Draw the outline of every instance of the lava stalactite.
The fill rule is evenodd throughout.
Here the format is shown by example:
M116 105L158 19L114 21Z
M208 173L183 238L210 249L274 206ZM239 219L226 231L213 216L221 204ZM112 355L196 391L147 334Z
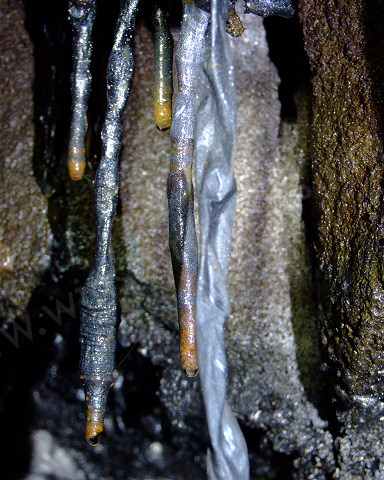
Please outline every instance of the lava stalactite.
M96 13L96 2L93 0L72 0L69 4L69 16L73 29L74 34L73 41L73 59L74 69L72 83L72 121L71 125L67 164L69 174L71 179L77 181L82 179L86 166L85 141L85 137L87 129L87 104L91 86L91 79L90 66L92 50L92 29Z
M152 21L155 31L154 71L153 76L153 87L154 115L156 126L161 130L166 130L171 127L172 113L172 95L173 91L172 78L173 46L173 39L169 28L166 11L162 7L155 5L153 10Z
M102 133L103 153L96 175L94 196L97 233L97 242L95 259L89 275L82 291L80 339L81 343L81 372L84 384L87 408L86 429L86 437L90 444L94 445L98 443L98 437L103 429L103 421L108 392L113 382L114 359L115 355L117 318L117 298L114 282L115 273L111 239L112 224L116 209L118 189L118 159L121 146L122 117L131 88L134 70L134 61L132 47L132 41L138 0L123 0L116 27L114 43L108 64L107 77L107 98L108 102L105 122Z

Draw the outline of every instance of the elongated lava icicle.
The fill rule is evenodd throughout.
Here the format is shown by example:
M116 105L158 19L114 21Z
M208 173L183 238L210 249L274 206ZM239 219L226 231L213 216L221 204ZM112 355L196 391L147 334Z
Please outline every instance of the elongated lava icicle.
M86 167L85 152L85 136L87 128L87 105L91 84L91 78L90 67L92 48L91 34L96 12L96 0L70 0L69 5L69 17L72 25L74 37L73 40L73 60L74 68L72 84L72 118L67 162L68 170L71 179L76 181L82 178Z
M166 11L162 6L155 4L152 13L152 22L155 32L154 66L153 81L153 99L154 117L156 126L161 130L166 130L171 126L172 114L172 95L173 91L172 78L173 44L173 38L170 31L168 23L168 15Z
M96 174L94 198L97 233L97 244L94 262L82 292L80 337L81 347L81 373L84 384L87 411L85 435L90 444L95 445L99 442L99 435L103 430L104 416L108 392L112 385L115 356L117 317L117 299L114 281L115 274L111 240L111 230L116 208L118 189L118 158L121 146L122 117L131 88L134 70L134 61L132 49L132 39L138 0L123 0L119 17L117 21L114 44L109 59L107 70L108 103L105 122L102 130L103 154Z
M194 143L194 126L195 88L198 76L201 69L207 47L207 29L210 15L191 4L184 2L184 13L179 40L176 51L176 63L179 88L173 111L173 117L171 129L171 153L170 170L167 187L169 210L169 240L176 288L180 337L179 344L182 367L188 377L196 376L198 370L195 341L195 311L198 258L198 250L194 217L194 196L192 180L192 162Z

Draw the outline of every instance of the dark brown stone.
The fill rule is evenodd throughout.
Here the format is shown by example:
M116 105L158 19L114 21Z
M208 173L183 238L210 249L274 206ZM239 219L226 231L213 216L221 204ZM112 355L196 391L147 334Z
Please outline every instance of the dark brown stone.
M349 2L325 0L301 0L299 11L304 30L305 46L313 74L313 148L312 167L316 230L316 249L321 305L323 316L323 342L327 347L329 358L334 365L337 390L344 401L367 405L367 394L371 401L382 398L384 366L383 349L384 326L383 256L383 221L382 214L383 150L377 94L375 86L375 75L370 64L371 50L366 2Z

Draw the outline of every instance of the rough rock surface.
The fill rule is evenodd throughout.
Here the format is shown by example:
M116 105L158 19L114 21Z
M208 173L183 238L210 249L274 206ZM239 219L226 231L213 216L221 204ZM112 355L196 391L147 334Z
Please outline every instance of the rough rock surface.
M322 339L327 352L329 368L338 398L345 405L338 414L341 423L340 454L341 478L381 478L383 469L384 437L382 422L384 361L382 344L384 331L383 247L383 143L382 75L383 58L378 46L384 37L377 27L384 17L381 2L335 2L326 0L304 1L300 3L300 15L304 30L305 46L313 73L313 153L312 168L315 215L313 223L316 239L316 254L322 315ZM359 454L363 460L357 461Z
M0 143L0 290L0 316L9 320L26 313L26 308L32 293L38 282L38 276L47 266L49 259L49 239L50 231L47 219L47 204L33 176L32 161L34 137L32 93L33 75L33 51L31 42L23 26L24 13L21 2L3 1L0 5L0 16L2 20L2 26L0 34L0 65L1 73L0 121L2 128Z
M313 405L308 400L303 388L302 379L312 367L319 371L316 328L309 290L302 289L303 283L308 285L310 281L308 258L303 244L302 193L300 186L300 162L305 161L299 149L297 129L287 127L282 139L278 137L280 122L280 104L277 94L279 80L276 69L269 59L262 19L246 16L244 20L245 32L241 40L233 40L238 99L238 134L235 164L238 186L238 195L229 281L232 300L232 315L228 323L228 353L233 372L231 391L238 414L252 425L266 429L275 449L286 452L300 451L303 463L312 455L317 457L315 470L330 470L332 462L331 435L323 431L327 423L322 421ZM301 476L309 475L315 472L301 467ZM300 372L296 358L298 348L302 359ZM280 148L281 140L285 141L284 148Z

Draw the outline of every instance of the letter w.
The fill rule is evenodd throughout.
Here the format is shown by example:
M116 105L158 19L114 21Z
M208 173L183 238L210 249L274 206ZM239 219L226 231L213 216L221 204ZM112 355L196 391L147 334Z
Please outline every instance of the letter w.
M67 307L62 303L58 300L56 300L56 316L49 308L45 306L42 307L42 310L48 315L60 326L62 325L62 319L61 319L63 310L65 312L73 318L76 318L76 311L72 292L68 294L69 304L69 308Z
M17 348L19 348L19 332L26 336L29 340L33 341L33 337L31 323L29 315L28 314L25 318L25 323L26 329L25 329L15 322L12 322L13 326L13 336L9 333L3 328L0 329L1 333Z

